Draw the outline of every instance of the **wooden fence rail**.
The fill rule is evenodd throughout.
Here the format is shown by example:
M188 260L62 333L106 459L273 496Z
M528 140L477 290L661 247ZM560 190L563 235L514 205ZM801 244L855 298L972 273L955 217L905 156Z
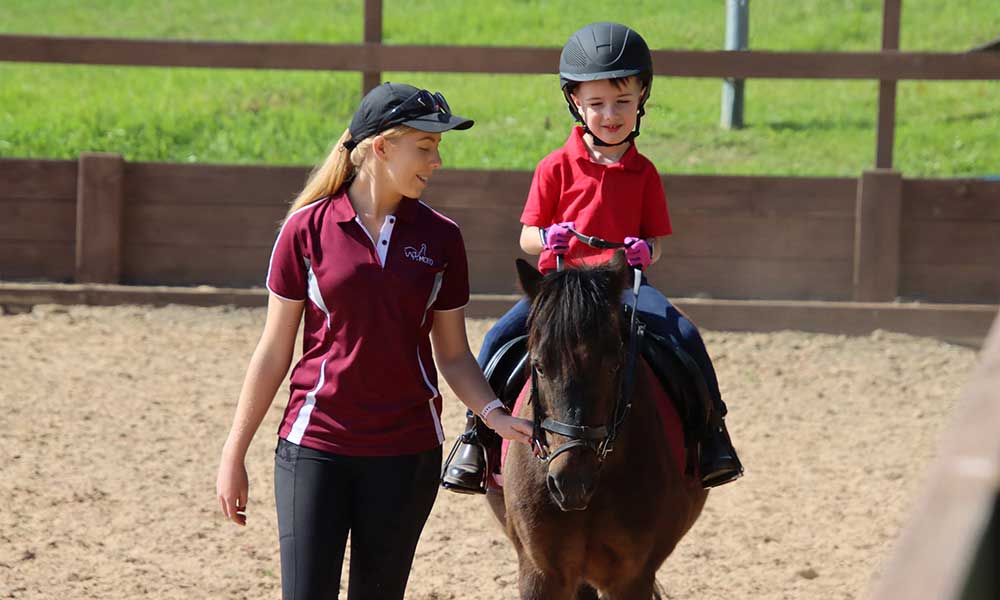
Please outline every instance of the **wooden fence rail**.
M991 304L1000 302L1000 183L982 180L907 180L894 171L874 170L858 178L665 176L664 183L677 233L665 242L665 257L649 273L669 295L736 299L847 300L882 302L898 299ZM307 168L131 163L113 155L84 154L78 162L0 159L0 279L239 287L260 285L273 238L287 205L308 174ZM532 175L526 171L446 170L439 172L424 199L462 225L472 268L471 281L474 292L508 294L516 291L512 260L522 255L517 245L520 212Z
M0 35L0 61L130 66L306 70L440 72L515 74L552 74L559 62L559 48L409 45L289 43L255 42L229 42ZM889 50L878 52L804 52L653 50L655 75L679 77L715 78L873 79L882 80L991 80L1000 78L1000 55L993 53L914 53Z

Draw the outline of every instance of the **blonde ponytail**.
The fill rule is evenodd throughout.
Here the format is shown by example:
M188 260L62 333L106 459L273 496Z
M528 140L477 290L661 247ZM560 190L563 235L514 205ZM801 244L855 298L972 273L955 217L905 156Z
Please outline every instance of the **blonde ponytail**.
M292 202L288 211L288 215L307 205L333 194L352 178L364 162L372 143L373 137L369 137L361 141L353 150L349 151L344 147L344 143L351 139L350 129L346 129L323 163L312 171L303 189ZM400 137L413 129L402 125L378 133L389 141Z
M304 188L293 201L288 212L290 214L303 207L331 194L342 186L345 181L353 174L354 167L351 161L351 153L342 145L351 138L350 130L346 129L322 164L313 169Z

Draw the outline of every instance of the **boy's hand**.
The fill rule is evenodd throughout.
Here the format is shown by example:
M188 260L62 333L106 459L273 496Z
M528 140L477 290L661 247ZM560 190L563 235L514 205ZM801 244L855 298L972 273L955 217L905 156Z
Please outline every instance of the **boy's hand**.
M569 240L572 236L570 229L574 228L574 222L563 222L551 226L542 230L543 248L550 250L558 254L564 254L568 249Z
M627 237L623 240L626 247L626 258L629 265L635 268L646 269L652 261L651 253L651 249L648 243L643 239L635 237Z

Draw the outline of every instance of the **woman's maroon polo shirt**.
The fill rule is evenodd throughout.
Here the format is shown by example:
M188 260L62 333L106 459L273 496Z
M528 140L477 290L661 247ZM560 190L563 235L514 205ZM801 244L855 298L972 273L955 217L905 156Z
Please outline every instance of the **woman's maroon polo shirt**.
M445 440L440 421L441 402L429 336L435 312L457 309L467 304L469 297L468 270L464 245L458 225L416 199L403 198L394 214L386 217L377 240L373 240L361 224L344 191L301 208L286 219L275 242L266 282L270 292L287 299L305 301L304 314L303 355L292 371L290 399L279 429L279 436L299 445L339 454L380 456L415 453L430 450Z

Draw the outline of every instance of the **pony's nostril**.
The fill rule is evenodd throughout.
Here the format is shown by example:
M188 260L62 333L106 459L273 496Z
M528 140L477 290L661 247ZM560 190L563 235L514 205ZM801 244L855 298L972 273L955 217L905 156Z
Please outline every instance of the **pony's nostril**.
M593 485L594 479L590 477L584 478L574 477L563 474L559 476L547 475L546 482L551 498L562 511L586 510L594 489Z
M557 480L554 476L550 474L547 477L546 481L548 489L551 495L556 499L560 501L564 500L564 496Z

